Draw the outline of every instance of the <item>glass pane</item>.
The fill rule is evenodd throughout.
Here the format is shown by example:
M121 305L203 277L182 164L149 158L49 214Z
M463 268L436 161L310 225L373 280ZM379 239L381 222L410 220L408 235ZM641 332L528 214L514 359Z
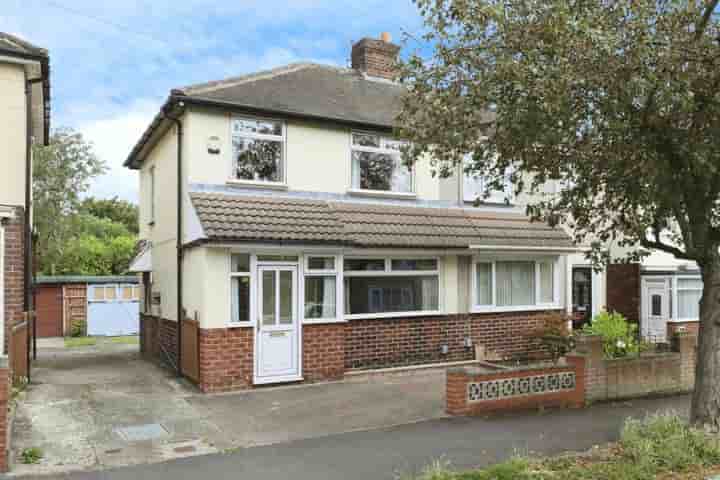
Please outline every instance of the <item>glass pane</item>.
M105 298L108 300L115 300L117 297L117 287L115 286L106 286L105 289Z
M105 291L104 287L94 287L93 290L93 299L96 300L105 300Z
M358 151L352 151L352 174L353 188L360 189L408 193L412 191L412 174L410 169L403 164L399 153L394 154Z
M479 263L476 265L477 305L492 305L492 265L489 263Z
M128 286L123 286L125 287L121 287L121 298L124 300L131 300L133 297L133 291L132 287Z
M651 295L651 316L662 316L662 296L658 294Z
M702 290L678 290L677 294L678 300L678 319L699 319L699 305L702 295Z
M391 262L391 269L401 271L433 271L437 270L437 259L393 259Z
M234 273L239 272L250 272L250 254L231 254L231 261L232 267L231 271Z
M702 279L698 278L678 278L678 289L695 289L702 290L703 286Z
M236 134L249 133L282 136L282 123L274 121L235 118L233 121L233 133Z
M541 303L552 303L554 300L554 263L551 261L544 261L538 263L539 268L540 284L539 288L540 300Z
M311 319L322 318L336 318L336 276L313 276L305 278L305 318Z
M234 175L236 179L247 180L280 182L283 180L282 163L282 149L283 145L281 141L262 140L233 136L233 157L235 160L235 170Z
M438 278L436 274L432 276L416 276L404 277L400 276L366 277L346 277L345 282L346 313L351 314L401 312L432 311L438 311Z
M293 324L293 272L289 271L280 271L280 313L279 324Z
M356 133L352 134L353 145L364 146L379 148L380 146L380 137L376 135Z
M406 142L392 139L382 138L382 147L383 149L401 152L402 148L406 145Z
M576 310L585 311L589 310L591 307L591 290L592 282L591 278L592 272L590 268L575 268L572 272L572 297L573 305Z
M298 256L276 255L258 255L258 261L264 261L287 262L298 262Z
M335 257L310 257L308 261L308 269L313 270L335 270Z
M133 287L133 299L138 300L140 299L140 287Z
M385 263L384 259L344 259L344 270L349 271L384 271L385 267Z
M231 280L232 316L232 322L245 322L250 321L250 277L233 277Z
M497 286L496 301L498 306L530 306L535 304L535 263L529 262L496 262L496 274Z
M263 306L262 317L262 321L263 325L275 325L276 290L275 273L274 271L262 271L262 302Z

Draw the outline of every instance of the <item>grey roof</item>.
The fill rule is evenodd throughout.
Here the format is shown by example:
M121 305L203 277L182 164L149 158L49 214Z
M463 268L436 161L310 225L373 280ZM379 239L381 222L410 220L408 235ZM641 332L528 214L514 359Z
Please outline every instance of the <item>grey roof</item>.
M342 121L392 128L400 107L400 99L405 89L399 84L388 80L372 78L357 70L310 63L297 63L271 70L209 83L182 88L177 91L190 97L223 102L250 108Z
M456 208L388 205L380 203L349 202L276 196L272 197L193 192L189 195L208 241L242 241L290 243L316 243L365 247L421 248L467 248L471 245L526 247L573 248L571 239L563 230L538 222L532 222L522 214L491 212L468 208Z
M52 276L43 276L41 275L36 278L35 284L80 284L78 283L97 284L126 283L134 284L139 282L137 275L122 276L90 276L74 275Z
M47 57L48 55L47 50L36 46L16 36L4 32L0 32L0 51L11 52L17 54L26 56Z

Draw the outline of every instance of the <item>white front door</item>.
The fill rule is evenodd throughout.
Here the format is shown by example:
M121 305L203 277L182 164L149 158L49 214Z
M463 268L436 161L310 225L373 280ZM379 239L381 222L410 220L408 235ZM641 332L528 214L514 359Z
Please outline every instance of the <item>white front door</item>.
M260 265L258 269L258 314L256 330L256 368L255 383L274 383L300 380L300 336L297 307L297 267L281 265Z
M646 308L645 322L643 330L643 335L649 340L655 342L664 342L666 338L667 323L669 318L669 299L668 290L665 283L646 283L644 304Z

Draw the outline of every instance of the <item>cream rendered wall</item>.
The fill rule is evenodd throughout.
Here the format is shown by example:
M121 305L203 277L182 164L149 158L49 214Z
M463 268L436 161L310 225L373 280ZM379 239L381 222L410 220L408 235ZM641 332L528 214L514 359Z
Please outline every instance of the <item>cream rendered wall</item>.
M160 316L170 320L177 320L177 287L176 238L177 218L176 199L177 177L177 139L175 126L165 133L148 155L140 170L140 238L152 241L153 277L153 293L160 293L161 297ZM150 225L151 218L150 173L152 167L155 171L155 213L154 224Z
M23 65L0 62L0 197L0 205L25 205L26 132L25 69Z
M352 129L344 127L309 121L286 120L286 169L287 189L293 191L324 192L343 194L349 190L351 181L350 136ZM186 116L185 131L187 157L191 159L188 166L188 182L193 183L224 185L228 182L231 172L232 152L230 132L231 114L207 109L192 108ZM417 163L415 180L417 197L424 200L436 200L440 198L438 179L432 177L429 161L423 159ZM220 154L210 154L207 150L208 139L212 136L219 138L221 149Z

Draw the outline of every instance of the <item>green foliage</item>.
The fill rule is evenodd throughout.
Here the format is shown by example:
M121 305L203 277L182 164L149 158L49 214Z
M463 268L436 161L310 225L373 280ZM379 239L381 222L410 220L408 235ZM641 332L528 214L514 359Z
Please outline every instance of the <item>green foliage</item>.
M600 335L603 339L603 347L606 358L619 358L634 354L639 354L641 347L638 337L638 329L637 325L629 322L620 314L616 312L611 312L603 311L593 318L591 323L584 326L582 332L589 335Z
M64 344L66 348L77 348L93 346L97 345L97 338L93 337L78 336L73 338L64 338Z
M91 197L83 199L79 207L79 213L83 214L87 214L99 219L103 219L112 223L123 225L129 233L137 235L139 232L139 211L137 205L115 197L111 199L98 199Z
M71 326L70 335L75 338L82 337L86 336L87 329L87 325L86 320L76 320L78 319L72 321Z
M32 447L30 448L23 449L20 455L20 459L21 463L26 464L38 464L43 457L43 453L41 449L36 447Z
M558 360L574 349L575 345L575 341L568 328L568 319L565 315L557 314L545 316L542 326L536 330L530 333L529 337L538 341L550 354L553 362L557 363Z
M689 426L675 414L668 413L650 416L642 420L627 420L621 434L621 440L607 455L600 458L591 458L568 456L557 458L530 460L515 458L483 469L466 472L454 472L445 465L437 463L425 470L416 480L655 480L660 475L670 473L680 473L701 467L720 466L720 449L717 439Z

